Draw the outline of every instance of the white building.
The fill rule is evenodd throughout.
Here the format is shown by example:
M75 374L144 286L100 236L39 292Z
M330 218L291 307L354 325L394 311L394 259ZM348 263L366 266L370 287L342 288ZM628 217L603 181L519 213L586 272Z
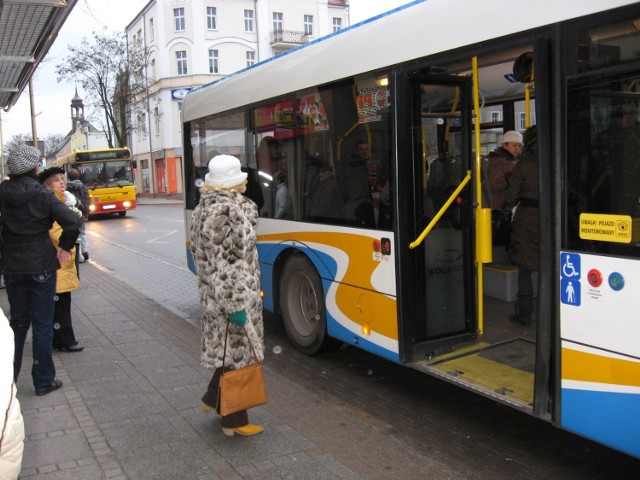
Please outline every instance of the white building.
M137 162L136 181L140 195L182 195L182 135L180 111L183 96L192 88L208 83L302 44L349 26L348 0L151 0L125 29L130 47L145 46L150 50L146 76L148 95L138 106L139 113L131 119L136 128L129 142Z

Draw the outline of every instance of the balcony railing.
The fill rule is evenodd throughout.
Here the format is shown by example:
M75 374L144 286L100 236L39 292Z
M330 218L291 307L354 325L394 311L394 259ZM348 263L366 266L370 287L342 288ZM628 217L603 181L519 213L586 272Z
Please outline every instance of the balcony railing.
M309 42L310 37L303 32L297 31L280 30L271 32L271 45L280 44L294 45L298 45L303 44Z

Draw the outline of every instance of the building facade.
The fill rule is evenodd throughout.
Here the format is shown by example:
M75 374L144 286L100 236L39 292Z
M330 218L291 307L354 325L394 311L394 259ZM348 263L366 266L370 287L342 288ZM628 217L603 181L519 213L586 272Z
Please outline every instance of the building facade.
M147 69L143 74L147 94L131 107L134 130L129 141L137 163L136 184L139 194L145 196L181 196L183 179L181 111L182 99L191 89L211 82L313 40L349 26L348 0L151 0L125 28L130 48L146 48L148 52Z

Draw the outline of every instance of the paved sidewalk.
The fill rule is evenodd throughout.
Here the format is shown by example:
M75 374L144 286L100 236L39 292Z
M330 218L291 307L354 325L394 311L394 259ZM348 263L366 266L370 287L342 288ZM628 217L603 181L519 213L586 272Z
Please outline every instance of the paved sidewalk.
M217 418L200 410L199 400L210 377L210 372L199 366L199 329L90 263L81 266L82 290L73 293L72 311L76 335L86 347L81 353L54 353L58 376L65 383L62 389L42 397L35 397L30 376L31 357L25 356L18 384L18 394L25 418L26 438L21 479L280 479L467 478L442 461L428 460L418 451L390 435L386 427L335 399L327 398L322 392L309 390L279 374L264 362L270 403L250 411L250 420L265 425L265 432L255 437L224 437ZM0 306L8 313L6 291L0 290ZM29 355L31 349L28 345L24 354Z

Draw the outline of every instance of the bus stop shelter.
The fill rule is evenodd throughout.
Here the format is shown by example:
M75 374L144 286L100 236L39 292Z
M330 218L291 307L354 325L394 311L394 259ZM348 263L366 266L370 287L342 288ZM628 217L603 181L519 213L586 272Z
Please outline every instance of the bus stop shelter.
M78 0L0 0L0 107L7 112L16 103L40 63L44 58L53 44L59 32Z

